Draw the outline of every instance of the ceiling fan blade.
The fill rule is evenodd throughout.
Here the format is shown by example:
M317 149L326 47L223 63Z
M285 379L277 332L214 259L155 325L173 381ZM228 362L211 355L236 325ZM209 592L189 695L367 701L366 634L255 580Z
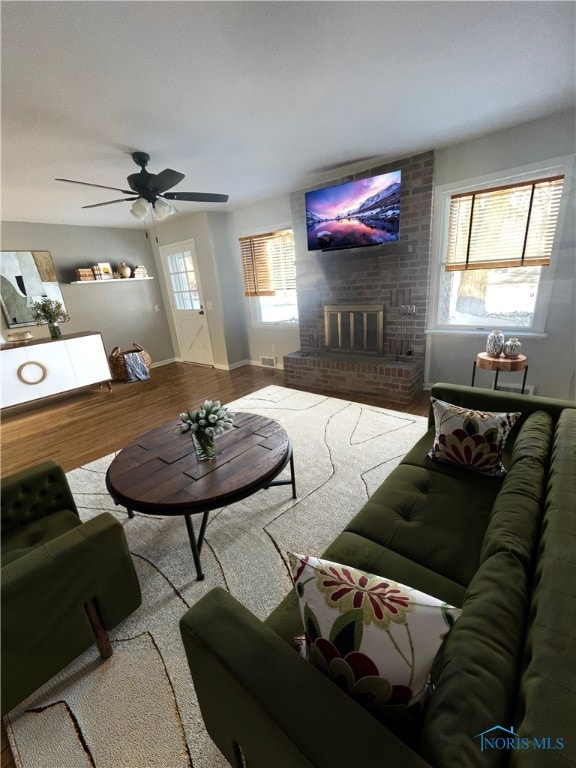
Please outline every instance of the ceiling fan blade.
M171 192L168 192L161 195L163 197L170 200L192 201L201 202L227 202L229 196L221 194L203 193L172 192Z
M96 204L86 205L81 208L93 208L116 203L128 201L133 201L138 199L138 197L131 197L129 198L123 198L109 201Z
M155 189L160 193L171 188L176 185L185 178L185 175L172 169L166 169L155 176L154 183Z
M54 180L60 181L82 185L94 187L116 191L120 192L124 194L133 194L133 190L127 190L114 187L108 186L67 179L58 178Z

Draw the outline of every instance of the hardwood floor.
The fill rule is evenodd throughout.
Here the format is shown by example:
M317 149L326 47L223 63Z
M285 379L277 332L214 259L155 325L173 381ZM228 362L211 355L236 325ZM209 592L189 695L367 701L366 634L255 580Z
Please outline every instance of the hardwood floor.
M281 370L247 366L229 372L185 363L174 363L152 369L150 381L132 383L114 382L112 392L104 388L93 387L31 403L10 408L2 412L1 439L1 476L7 475L52 457L67 471L120 449L144 432L175 418L184 409L196 406L205 399L218 399L226 403L271 384L283 385L283 374ZM364 398L365 403L427 416L429 399L426 392L419 398L408 407L377 398Z
M120 449L139 435L178 416L181 411L195 406L205 399L218 399L226 403L272 384L284 385L283 373L279 370L247 366L229 372L185 363L173 363L152 369L150 381L131 383L114 382L112 392L94 387L37 402L11 408L2 413L1 438L1 471L2 477L52 457L67 471ZM428 414L429 394L424 393L408 406L376 398L349 398L365 403L424 416ZM1 768L15 768L3 724Z
M174 363L152 369L150 381L132 383L114 382L112 392L104 388L93 387L41 401L11 408L2 414L1 475L6 475L49 458L56 460L67 471L121 448L141 434L169 420L176 418L182 410L196 405L204 399L220 399L225 403L269 384L283 384L282 372L275 369L263 369L249 366L230 372L183 363Z

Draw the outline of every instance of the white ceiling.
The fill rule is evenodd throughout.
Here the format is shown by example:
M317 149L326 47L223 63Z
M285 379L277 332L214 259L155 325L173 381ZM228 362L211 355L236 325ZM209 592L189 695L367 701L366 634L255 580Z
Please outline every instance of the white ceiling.
M157 0L146 2L2 2L2 220L141 228L126 202L82 211L81 206L121 197L117 193L53 181L58 176L123 188L128 174L139 171L129 156L134 149L149 152L151 173L169 167L187 174L174 191L228 193L231 199L224 206L177 202L181 214L197 210L228 210L342 175L340 169L377 157L390 160L457 142L545 115L575 104L575 2L324 1L310 2L208 2Z

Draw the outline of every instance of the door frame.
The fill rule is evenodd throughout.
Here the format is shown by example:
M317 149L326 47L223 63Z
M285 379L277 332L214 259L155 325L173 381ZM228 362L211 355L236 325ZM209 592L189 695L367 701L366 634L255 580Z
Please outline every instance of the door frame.
M205 312L201 277L199 273L196 246L193 238L188 238L184 240L158 245L158 250L162 276L170 313L170 327L172 332L175 349L177 353L177 359L182 362L186 362L183 357L177 318L175 317L174 296L170 276L167 265L167 257L170 253L187 250L191 251L201 305L201 309ZM211 348L212 363L202 363L198 362L193 364L214 367L214 352L207 315L205 315L206 329Z

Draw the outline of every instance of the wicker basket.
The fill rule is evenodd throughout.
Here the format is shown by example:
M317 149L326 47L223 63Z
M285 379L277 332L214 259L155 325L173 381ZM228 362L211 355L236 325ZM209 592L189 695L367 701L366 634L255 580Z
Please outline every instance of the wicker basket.
M149 352L140 345L133 341L133 348L123 351L119 347L115 347L112 351L109 357L109 364L112 377L114 380L125 381L129 381L129 377L125 364L124 355L130 353L139 352L148 369L149 369L152 361Z

